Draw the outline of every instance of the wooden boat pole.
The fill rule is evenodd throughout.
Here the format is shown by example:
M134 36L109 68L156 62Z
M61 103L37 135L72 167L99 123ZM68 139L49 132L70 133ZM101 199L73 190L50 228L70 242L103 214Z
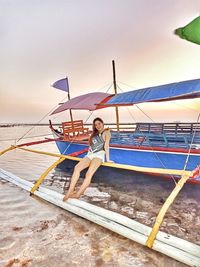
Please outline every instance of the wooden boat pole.
M66 81L68 84L68 100L70 100L70 96L69 85L68 77L66 75ZM72 123L73 125L73 120L72 111L73 110L69 109L70 117Z
M156 219L155 223L149 236L146 242L146 246L150 248L152 248L154 241L159 230L159 228L163 221L165 215L170 206L174 201L176 197L186 182L189 178L188 174L186 174L184 173L174 189L168 197L161 209Z
M115 62L116 61L112 60L113 75L114 92L116 96L117 95L117 91L116 76L115 66ZM116 122L117 130L119 133L119 111L117 106L115 107L116 115Z

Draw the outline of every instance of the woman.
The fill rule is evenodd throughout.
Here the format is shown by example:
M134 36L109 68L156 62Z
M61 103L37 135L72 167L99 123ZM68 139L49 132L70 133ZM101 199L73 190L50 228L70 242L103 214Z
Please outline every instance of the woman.
M89 149L87 155L75 166L73 174L71 180L70 186L67 194L64 196L63 201L65 201L69 198L78 198L84 193L86 189L89 185L94 174L104 160L106 155L106 161L111 163L110 159L109 150L109 144L111 136L109 128L105 129L104 128L104 124L102 119L100 118L95 118L93 122L93 131L90 137L89 142ZM76 184L80 176L80 172L87 167L89 167L87 172L83 183L77 193L74 191Z

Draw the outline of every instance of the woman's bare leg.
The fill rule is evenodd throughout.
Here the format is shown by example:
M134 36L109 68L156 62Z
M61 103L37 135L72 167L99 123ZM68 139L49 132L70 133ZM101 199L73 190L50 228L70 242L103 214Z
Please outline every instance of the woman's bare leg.
M78 192L74 195L72 196L75 198L79 198L85 191L90 184L92 178L94 174L101 164L102 162L102 160L98 158L93 158L95 159L92 159L87 172L83 183L80 188Z
M71 180L69 189L66 195L64 196L63 201L66 201L74 192L75 187L78 180L80 176L80 173L81 171L89 166L91 161L88 157L83 158L76 166L75 166Z

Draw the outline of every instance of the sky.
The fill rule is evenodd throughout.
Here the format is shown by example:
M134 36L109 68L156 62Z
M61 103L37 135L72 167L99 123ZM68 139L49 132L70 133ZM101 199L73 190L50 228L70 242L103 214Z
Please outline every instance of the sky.
M181 39L173 34L174 29L185 25L200 14L200 0L192 0L95 0L0 0L0 111L0 123L37 123L66 97L66 93L51 87L53 82L68 75L69 81L71 98L86 93L98 91L105 91L112 82L112 68L111 61L115 59L118 86L125 91L192 79L200 78L200 46ZM120 108L120 122L151 121L196 121L200 107L200 98L195 100L175 101L171 103L148 103L126 108ZM88 122L97 116L101 116L105 122L115 122L114 108L93 112ZM69 113L67 111L51 117L53 122L69 121ZM89 111L73 111L74 119L81 119L88 121ZM47 122L50 116L46 116L42 122ZM109 92L114 92L112 87Z

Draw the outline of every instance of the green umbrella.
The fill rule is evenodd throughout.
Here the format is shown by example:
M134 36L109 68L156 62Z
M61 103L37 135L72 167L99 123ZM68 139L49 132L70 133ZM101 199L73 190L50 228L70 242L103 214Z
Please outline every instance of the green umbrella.
M198 17L184 27L183 27L176 29L174 33L180 37L180 38L185 39L189 41L200 45L200 16Z

